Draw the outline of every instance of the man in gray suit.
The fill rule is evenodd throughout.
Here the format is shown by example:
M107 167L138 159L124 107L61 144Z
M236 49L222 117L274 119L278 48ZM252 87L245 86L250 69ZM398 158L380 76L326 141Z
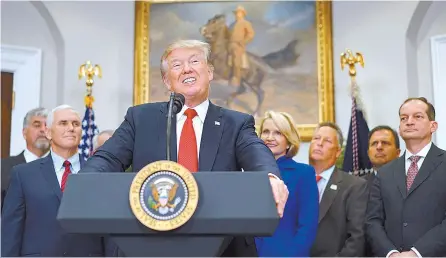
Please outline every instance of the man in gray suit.
M399 256L410 257L446 257L446 152L432 143L432 135L439 127L435 119L435 108L424 98L409 98L401 106L399 112L400 121L399 132L406 144L406 151L401 157L387 164L380 169L371 190L367 213L366 229L368 242L370 243L374 255L382 257L395 257Z
M365 240L364 224L367 205L368 191L367 181L363 179L349 174L336 168L335 165L337 159L341 153L343 138L340 128L334 123L327 122L319 124L311 140L309 157L310 163L315 169L319 191L320 205L317 236L310 253L312 257L323 256L330 256L353 257L364 256Z

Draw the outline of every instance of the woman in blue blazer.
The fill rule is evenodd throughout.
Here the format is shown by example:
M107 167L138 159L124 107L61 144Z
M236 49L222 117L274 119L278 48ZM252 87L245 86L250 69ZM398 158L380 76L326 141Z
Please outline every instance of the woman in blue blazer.
M309 257L311 247L316 237L318 222L319 205L318 190L314 170L311 166L304 164L295 162L292 158L297 154L299 148L300 140L293 118L287 113L281 112L267 111L260 125L260 137L271 150L275 157L283 179L289 190L289 196L285 208L284 214L273 236L269 237L260 237L256 238L256 244L259 257Z

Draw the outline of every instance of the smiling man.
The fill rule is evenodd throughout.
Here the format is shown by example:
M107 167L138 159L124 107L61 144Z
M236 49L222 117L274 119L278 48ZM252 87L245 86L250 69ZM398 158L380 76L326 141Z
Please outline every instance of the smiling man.
M172 122L172 140L170 148L172 158L192 172L201 171L263 171L270 172L270 180L274 197L277 203L278 214L282 217L285 204L288 197L288 190L280 177L280 173L273 155L269 149L256 134L254 124L254 118L250 115L226 109L215 105L209 101L210 82L213 78L213 66L209 63L210 57L210 44L196 40L180 40L169 45L162 56L160 65L163 82L169 91L182 94L185 98L185 105ZM160 103L149 103L129 108L123 122L113 135L87 162L82 171L89 172L122 172L131 165L134 171L138 171L148 164L157 161L166 159L166 126L168 107L167 101ZM240 256L257 256L253 238L234 237L231 245L219 255Z

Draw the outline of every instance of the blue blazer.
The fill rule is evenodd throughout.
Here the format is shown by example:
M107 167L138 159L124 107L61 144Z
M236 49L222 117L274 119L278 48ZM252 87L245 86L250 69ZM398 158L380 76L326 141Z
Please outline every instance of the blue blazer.
M59 257L66 256L104 256L104 242L102 237L82 235L73 235L65 233L58 223L56 219L62 195L55 171L51 154L46 157L36 160L32 162L18 165L12 168L10 184L5 199L2 213L1 244L1 251L2 257L23 256L55 256ZM84 160L80 157L81 168Z
M289 196L285 208L284 214L273 236L256 238L256 242L258 253L260 257L309 257L311 247L315 239L317 232L319 209L319 201L317 184L315 178L315 171L311 166L296 162L291 158L283 156L276 161L278 165L283 179L289 190Z

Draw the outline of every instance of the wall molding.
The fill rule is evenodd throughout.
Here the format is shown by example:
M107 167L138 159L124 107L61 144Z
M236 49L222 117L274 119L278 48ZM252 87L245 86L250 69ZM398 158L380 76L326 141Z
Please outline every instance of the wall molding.
M23 123L23 118L29 110L40 106L41 77L42 65L42 52L40 49L27 47L7 45L2 44L0 52L1 58L1 68L2 72L9 72L14 74L13 83L13 89L15 93L15 105L12 111L11 132L11 138L10 155L16 155L22 151L26 145L22 135Z
M444 116L442 111L446 111L446 102L443 100L446 95L446 35L439 35L437 36L431 37L430 41L431 45L432 78L433 94L433 103L437 112L436 119L439 125L437 132L435 134L434 141L441 149L446 149L446 116Z

